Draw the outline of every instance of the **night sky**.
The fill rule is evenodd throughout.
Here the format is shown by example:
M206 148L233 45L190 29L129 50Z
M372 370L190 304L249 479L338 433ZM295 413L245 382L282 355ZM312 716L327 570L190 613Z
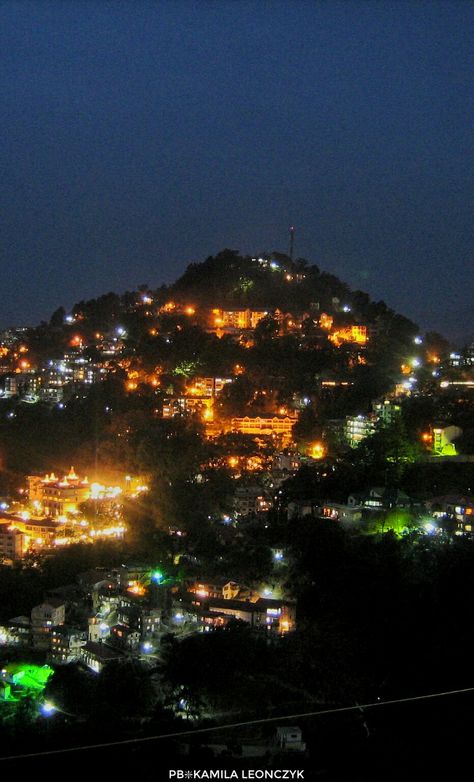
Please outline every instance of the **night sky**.
M295 255L305 258L422 323L455 334L456 320L462 321L465 334L472 332L473 244L473 148L474 4L469 2L373 2L227 1L93 2L3 1L0 6L2 239L0 325L34 323L49 317L54 308L105 293L173 281L189 263L229 247L248 253L288 249L288 226L296 225Z

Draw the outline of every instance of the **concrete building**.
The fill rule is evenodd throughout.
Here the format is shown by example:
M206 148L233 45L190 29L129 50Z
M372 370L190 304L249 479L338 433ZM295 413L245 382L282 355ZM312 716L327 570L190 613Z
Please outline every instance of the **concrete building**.
M53 629L65 623L65 603L61 600L50 599L32 608L31 619L32 641L34 647L42 649L50 649Z
M14 561L22 558L27 550L27 542L26 535L16 528L11 526L9 522L2 522L0 525L0 559Z
M211 324L212 328L225 332L226 330L234 331L250 329L255 329L259 322L270 313L268 310L234 309L229 310L213 309L212 311Z
M355 448L367 437L375 433L376 427L376 422L373 416L359 415L355 416L346 416L344 431L345 438L350 447Z
M81 650L87 641L87 632L62 626L59 626L52 629L51 634L51 639L50 655L51 661L57 664L65 664L78 661L81 656Z
M125 653L120 649L111 647L104 643L96 643L89 641L81 648L80 656L81 662L93 671L97 673L101 672L106 664L111 661L124 659Z
M258 416L248 416L231 418L231 429L236 432L255 437L268 437L279 438L282 440L282 444L291 442L292 438L292 431L297 421L297 416L281 416L262 415Z
M266 497L261 487L256 485L238 487L235 491L234 496L234 507L237 514L241 516L245 516L253 514L266 512L270 509L272 504L269 498Z

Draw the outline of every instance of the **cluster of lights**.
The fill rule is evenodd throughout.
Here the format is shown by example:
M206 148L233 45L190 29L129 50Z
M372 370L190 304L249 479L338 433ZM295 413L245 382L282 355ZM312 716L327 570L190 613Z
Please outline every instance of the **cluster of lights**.
M317 442L311 446L310 451L311 458L318 460L323 459L326 454L326 449L323 443Z

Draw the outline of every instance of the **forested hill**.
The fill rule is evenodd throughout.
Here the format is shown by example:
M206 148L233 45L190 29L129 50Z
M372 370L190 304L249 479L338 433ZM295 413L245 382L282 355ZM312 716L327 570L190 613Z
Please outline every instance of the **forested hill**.
M264 309L295 314L323 312L335 315L339 326L355 323L376 326L380 332L403 342L418 333L418 326L406 317L395 312L382 301L372 301L367 293L352 289L337 277L300 258L294 261L284 254L276 252L254 257L240 255L236 250L224 249L215 256L211 256L202 262L191 263L182 276L169 286L149 284L140 285L137 291L120 294L110 292L90 300L77 302L72 309L72 315L82 320L91 330L106 331L120 323L128 324L134 333L144 310L141 305L149 299L154 311L172 301L182 305L190 305L200 310L216 308L228 309L237 308ZM64 323L65 311L61 306L52 316L50 325L59 327Z
M265 307L294 312L306 310L316 304L320 310L330 312L341 305L351 309L354 315L365 321L374 322L381 317L392 317L396 314L382 302L372 302L368 294L360 290L352 291L349 286L334 275L324 271L304 259L291 260L288 256L278 252L255 257L242 256L235 250L225 249L215 256L210 256L204 262L190 264L183 275L167 290L167 295L184 302L192 301L199 305L210 307ZM416 332L418 327L406 318L405 324L409 331Z

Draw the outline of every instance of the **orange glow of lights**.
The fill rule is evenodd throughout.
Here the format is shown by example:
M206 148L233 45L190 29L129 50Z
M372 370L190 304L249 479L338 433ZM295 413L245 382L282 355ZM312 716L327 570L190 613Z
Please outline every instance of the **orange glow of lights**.
M29 349L26 345L21 345L19 348L19 353L27 353Z
M213 412L211 409L207 408L203 411L203 412L202 416L204 421L212 421L213 419Z
M228 460L229 466L234 468L235 467L238 465L239 461L237 457L233 456L230 456Z
M432 435L429 433L423 433L422 436L422 440L425 442L431 442L432 438Z
M134 381L128 381L126 384L126 389L129 391L133 391L137 390L138 386L138 384Z
M319 319L319 325L322 329L329 330L332 328L333 320L332 316L325 314L327 313L322 313Z
M136 583L129 587L127 591L131 592L133 594L137 595L142 596L146 594L146 591L143 586L140 585Z
M325 456L326 452L325 446L321 442L317 442L312 445L310 450L310 454L313 459L321 459Z
M195 314L196 309L192 306L187 306L185 309L185 314L190 316Z

